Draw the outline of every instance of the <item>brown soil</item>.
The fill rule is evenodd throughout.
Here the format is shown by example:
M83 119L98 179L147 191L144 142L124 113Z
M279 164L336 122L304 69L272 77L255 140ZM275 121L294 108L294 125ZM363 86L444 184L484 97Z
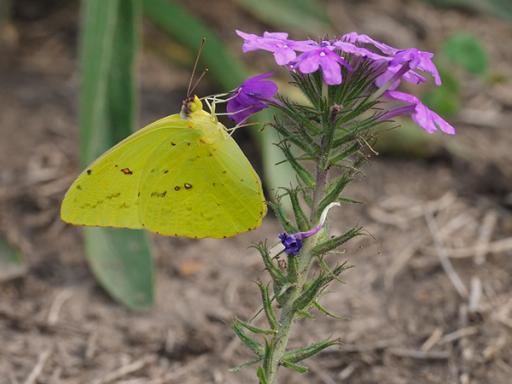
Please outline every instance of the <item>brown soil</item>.
M322 300L329 309L344 316L344 321L318 316L315 321L301 321L291 341L293 346L335 335L344 343L307 362L312 372L305 376L283 371L281 383L482 383L509 384L512 373L512 230L510 180L511 171L512 65L512 27L495 19L453 11L440 11L413 1L388 0L367 2L330 1L330 12L342 30L366 31L401 46L435 47L446 35L462 28L480 36L490 52L493 71L510 79L507 85L469 84L456 138L444 138L472 151L463 161L447 156L426 160L379 157L368 163L365 176L352 185L348 195L367 203L337 211L332 228L340 232L354 224L363 224L370 235L352 242L341 256L356 267L345 273L346 284L334 287ZM78 79L76 49L77 7L67 5L59 10L32 9L0 33L0 235L21 249L29 269L19 278L0 281L0 383L254 383L252 369L235 374L227 370L249 356L233 336L228 323L236 316L247 318L258 309L257 277L265 278L258 255L247 246L266 237L273 243L280 228L270 216L260 229L226 241L155 238L157 273L157 299L153 310L135 314L113 303L96 284L85 263L79 229L65 225L57 218L61 197L78 170L76 112ZM141 125L176 110L189 72L171 67L147 51L141 57ZM232 37L233 15L217 28L235 47L239 43ZM447 258L464 285L458 290L441 264ZM485 120L468 117L467 111L493 112ZM229 1L221 1L220 9L229 9Z

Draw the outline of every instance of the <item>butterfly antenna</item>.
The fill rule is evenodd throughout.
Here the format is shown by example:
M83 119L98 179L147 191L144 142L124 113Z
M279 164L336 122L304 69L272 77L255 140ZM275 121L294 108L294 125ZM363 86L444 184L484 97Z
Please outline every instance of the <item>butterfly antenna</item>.
M195 74L200 56L201 56L202 50L204 46L206 39L207 38L203 37L200 44L196 57L193 68L191 76L189 80L187 91L187 98L190 97L192 84Z
M187 93L187 97L190 97L191 93L192 95L203 78L208 72L208 68L205 68L195 83L192 87Z

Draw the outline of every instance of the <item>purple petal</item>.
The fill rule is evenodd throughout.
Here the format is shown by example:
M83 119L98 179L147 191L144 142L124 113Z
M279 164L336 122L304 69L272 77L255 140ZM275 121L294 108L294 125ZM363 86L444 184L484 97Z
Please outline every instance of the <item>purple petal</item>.
M388 91L384 94L390 99L407 103L414 106L414 110L412 111L405 109L401 109L406 113L410 114L413 121L429 133L433 133L439 129L443 132L451 135L455 134L455 128L447 122L435 112L431 110L420 101L416 96L397 91ZM398 107L395 111L399 111Z
M285 65L289 63L294 60L295 60L296 56L296 55L295 51L289 48L285 48L274 51L274 57L278 65Z
M351 43L346 42L337 40L333 44L334 47L346 53L349 53L354 55L371 59L377 61L379 60L386 61L390 60L390 58L374 53L367 49L359 47Z
M307 52L298 57L297 62L297 66L300 72L305 74L312 73L318 70L319 66L319 55L312 51L311 52Z
M323 78L326 84L331 85L336 85L342 83L342 78L340 65L338 60L339 56L332 52L331 51L332 55L320 56L319 62L321 67L322 71ZM331 56L334 55L335 57Z
M377 48L382 52L387 55L393 55L399 50L386 44L375 40L367 35L363 34L358 34L355 32L344 34L340 40L349 42L353 44L358 43L367 44L372 45Z
M287 40L288 36L288 33L280 32L264 32L263 35L264 38L271 38L281 40Z

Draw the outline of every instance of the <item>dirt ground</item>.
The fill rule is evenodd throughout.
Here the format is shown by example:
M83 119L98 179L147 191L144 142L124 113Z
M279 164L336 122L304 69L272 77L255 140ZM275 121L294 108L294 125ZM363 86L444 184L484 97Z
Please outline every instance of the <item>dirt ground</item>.
M302 321L292 339L292 346L335 335L344 343L307 362L311 372L305 376L283 371L280 383L373 383L388 384L415 383L508 384L512 375L512 141L510 122L512 118L512 26L490 17L434 9L414 1L387 0L366 2L330 1L329 11L341 31L355 30L379 37L398 46L435 47L444 36L461 29L479 35L489 52L492 71L510 80L503 84L467 83L463 110L455 122L459 135L448 139L470 152L466 157L446 154L427 159L407 159L380 155L366 166L365 175L351 186L348 195L366 203L333 213L333 230L341 232L353 224L363 224L370 235L351 242L342 256L355 266L345 274L346 284L334 286L322 303L345 320L329 319L319 315L315 321ZM265 278L258 255L247 245L266 237L274 241L280 228L270 215L259 229L233 239L192 241L184 239L154 237L157 269L157 299L153 310L135 314L113 303L96 284L84 260L80 229L63 224L58 217L59 202L78 170L77 90L78 86L76 47L78 12L76 4L67 4L61 8L19 10L14 24L4 31L0 59L0 235L22 251L28 268L19 278L0 280L0 384L30 383L133 383L255 383L251 369L231 374L228 370L249 356L233 336L228 323L236 316L247 318L258 309L257 277ZM146 50L140 60L141 125L177 110L189 71L173 67ZM225 0L218 7L228 13L222 24L211 15L203 16L218 25L219 33L236 47L240 44L232 34L237 19ZM204 13L198 1L192 1L190 7Z

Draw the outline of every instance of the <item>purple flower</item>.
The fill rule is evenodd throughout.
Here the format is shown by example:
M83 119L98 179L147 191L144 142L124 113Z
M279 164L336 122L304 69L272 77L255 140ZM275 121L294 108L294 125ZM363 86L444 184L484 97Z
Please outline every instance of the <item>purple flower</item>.
M410 115L413 121L429 133L433 133L439 129L445 133L452 135L455 134L455 129L447 122L436 113L423 104L416 96L397 91L387 91L384 95L390 99L407 103L408 105L396 108L384 114L381 118L383 121L399 115Z
M401 50L396 53L391 61L390 66L398 66L407 63L411 70L418 70L429 73L433 76L435 83L437 86L441 85L441 79L438 71L435 65L432 60L434 55L432 53L419 50L415 48L411 48L409 49Z
M272 100L278 89L277 85L272 80L264 80L273 75L269 72L251 77L245 80L237 89L227 103L227 111L229 114L229 118L239 124L243 122L251 115L268 107L268 102Z
M389 62L388 70L377 79L376 84L380 87L395 77L400 71L404 65L408 65L408 70L400 75L399 78L393 80L391 89L395 89L398 85L401 78L409 82L416 84L424 82L425 78L415 70L423 72L430 73L433 77L436 85L441 85L441 81L439 73L435 65L432 60L433 54L429 52L422 51L415 48L400 50L381 42L377 41L366 35L352 32L342 36L338 44L345 42L355 44L363 44L372 46L378 49L383 55L373 53L373 56L367 56L375 60L381 59Z
M302 248L302 239L293 234L290 235L286 233L282 233L278 236L285 248L286 249L284 249L287 254L291 256L295 256L299 253L301 248Z
M324 42L320 47L303 53L291 64L302 73L307 74L315 72L319 69L321 69L324 81L329 85L336 85L342 82L341 66L344 66L349 69L351 68L345 59L333 51L333 47Z
M265 50L273 53L276 61L278 65L285 65L296 59L296 51L300 51L303 52L313 48L318 44L311 40L300 41L288 40L288 34L280 32L264 32L263 37L253 34L251 34L236 30L236 32L244 41L242 48L243 53L256 50Z
M393 80L393 83L389 89L396 89L399 83L401 78L413 84L419 84L425 82L425 77L418 73L416 70L429 73L432 75L437 86L441 85L441 79L438 71L432 60L433 54L429 52L421 51L415 48L406 49L398 51L391 60L385 73L375 80L378 87L382 86L388 81ZM401 76L397 76L398 72L402 72Z
M320 218L318 225L305 232L299 232L292 234L282 233L278 236L282 243L285 248L284 250L287 254L291 256L295 256L299 253L305 239L314 235L320 231L324 225L326 220L327 215L330 209L335 206L340 206L340 203L336 202L329 204L323 211Z

